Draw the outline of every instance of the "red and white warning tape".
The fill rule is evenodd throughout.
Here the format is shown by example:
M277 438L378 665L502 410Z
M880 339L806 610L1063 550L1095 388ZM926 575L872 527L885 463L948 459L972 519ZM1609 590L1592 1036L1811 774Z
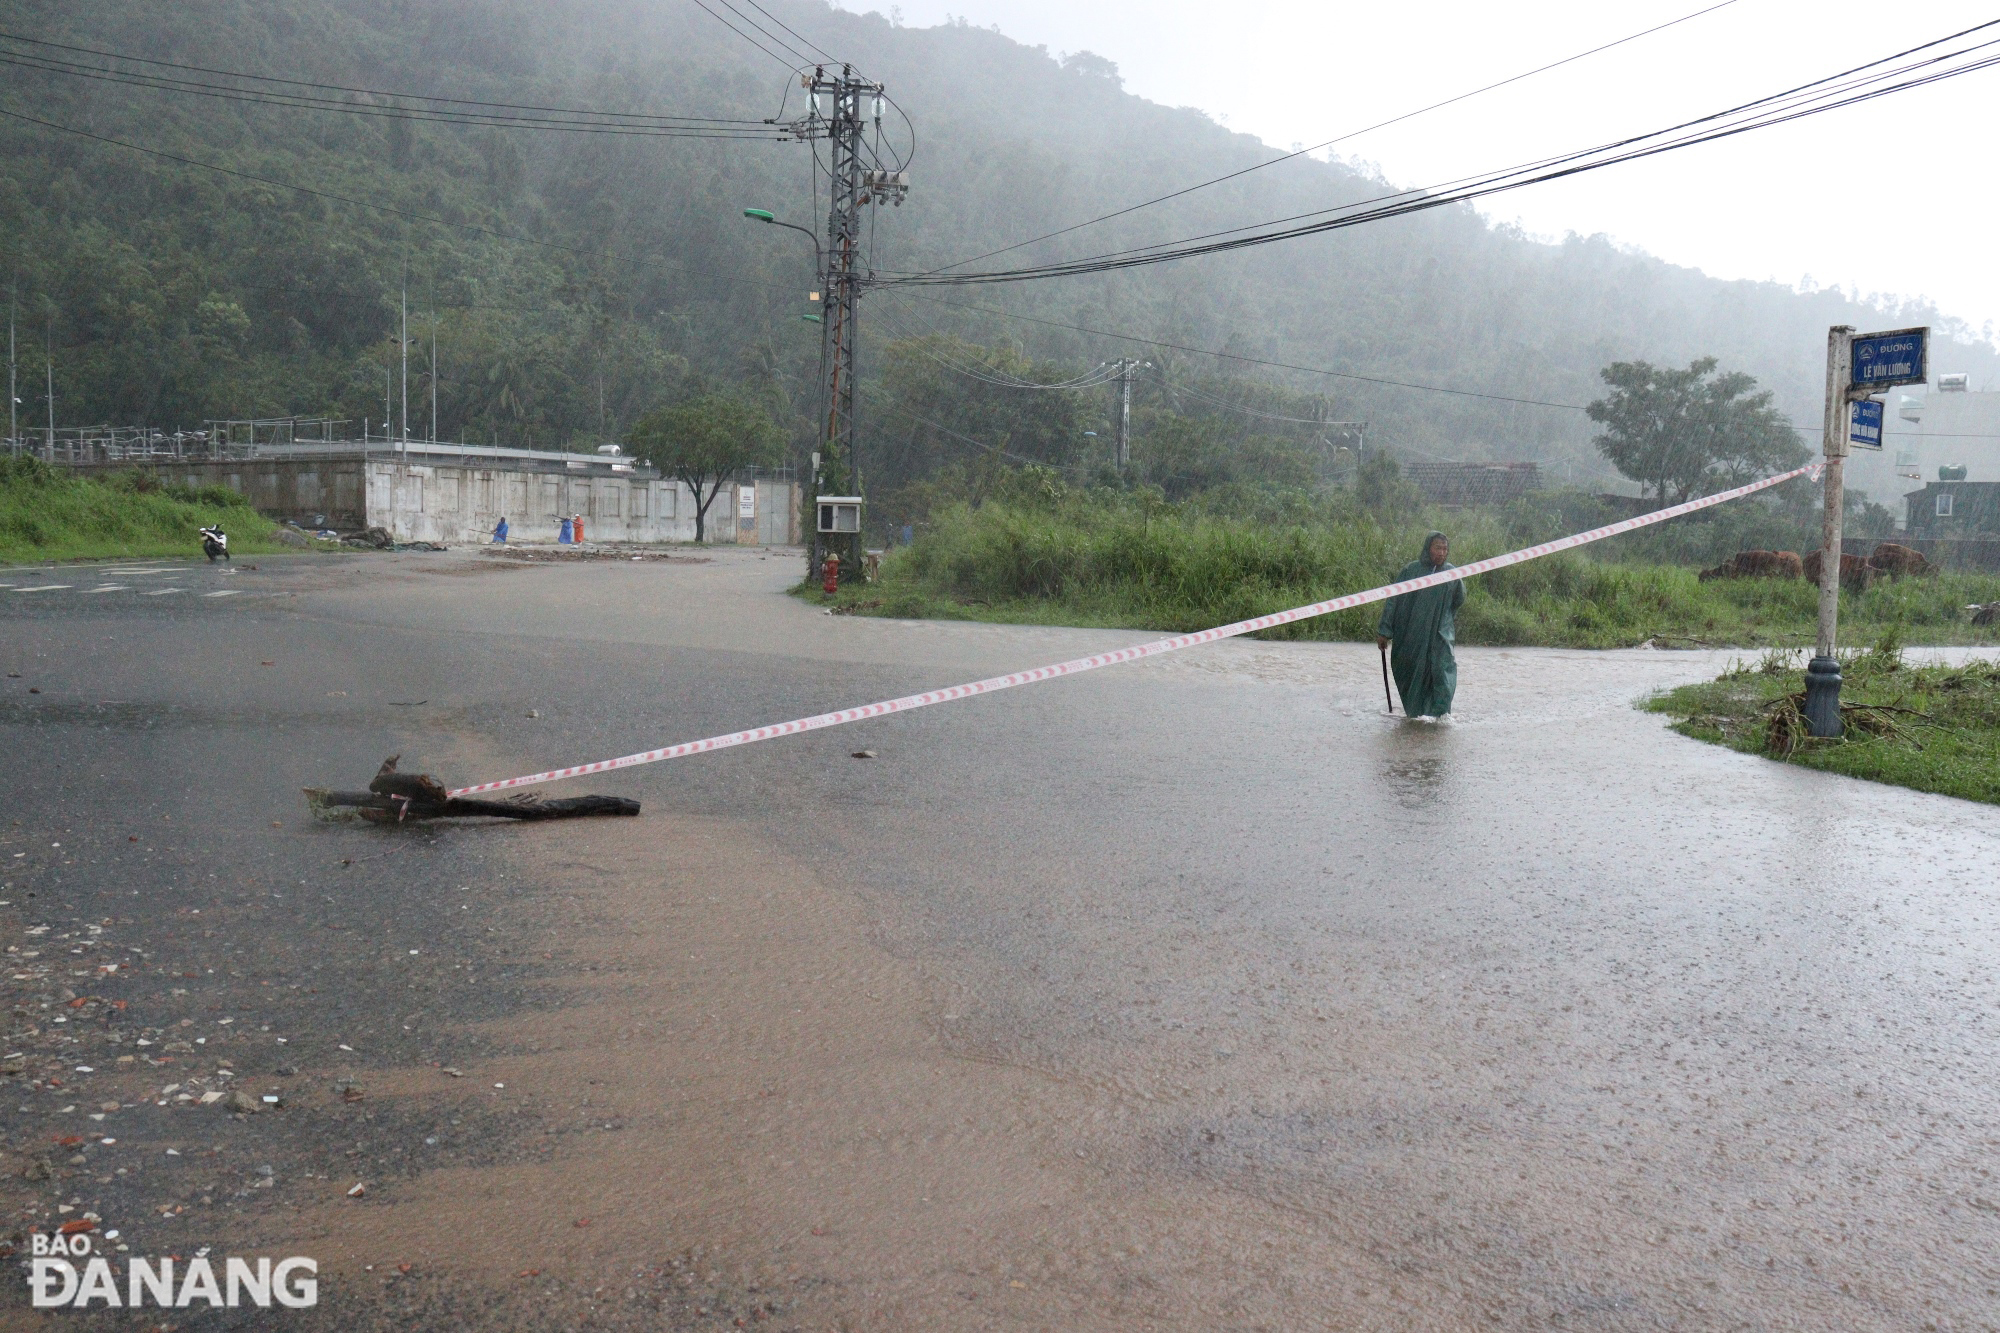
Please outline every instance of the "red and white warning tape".
M1760 481L1591 530L1436 573L1218 627L960 685L599 761L451 790L452 797L530 786L733 747L924 707L1146 658L1367 604L1517 564L1715 506L1819 470L1821 464L1814 463Z

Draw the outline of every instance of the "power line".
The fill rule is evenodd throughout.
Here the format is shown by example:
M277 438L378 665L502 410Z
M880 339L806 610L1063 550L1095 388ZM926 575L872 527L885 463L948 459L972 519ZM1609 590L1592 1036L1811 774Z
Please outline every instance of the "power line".
M1318 418L1303 418L1264 411L1183 385L1162 381L1162 387L1171 392L1185 395L1221 408L1237 412L1254 418L1282 423L1316 426L1326 426L1346 424Z
M157 59L0 32L0 41L203 76L234 80L249 87L220 89L212 83L163 75L153 76L20 51L0 54L5 63L52 72L105 77L117 81L213 96L226 96L365 113L444 117L461 116L492 124L516 123L538 128L612 127L629 126L642 132L683 127L732 127L769 132L769 122L737 118L690 117L557 106L484 101L305 81ZM384 98L411 106L372 107L326 96Z
M1060 381L1036 381L1024 379L990 366L951 359L938 351L932 341L948 336L932 330L927 335L913 335L886 319L891 333L929 360L953 372L996 387L1030 391L1072 391L1098 387L1115 379L1118 373L1115 368L1102 364L1081 375Z
M703 0L692 0L696 5L762 53L786 67L788 71L796 72L801 62L788 60L737 26ZM801 63L811 64L810 59Z
M570 301L555 298L541 305L504 305L473 301L432 302L431 311L488 311L516 314L546 315L572 313L602 317L612 313L598 302ZM228 281L223 285L238 291L310 296L323 300L371 301L386 298L386 294L375 296L317 288Z
M782 53L800 64L814 64L814 57L801 50L745 12L731 0L717 0L715 1L763 38L773 44Z
M838 59L779 19L755 0L744 0L751 7L788 35L829 63L836 63ZM729 0L718 0L740 15L741 11Z
M1465 390L1331 370L1170 343L1125 333L1066 323L989 307L910 293L911 297L951 308L979 312L1065 330L1115 339L1144 346L1214 357L1220 359L1365 383L1457 396L1582 412L1587 409L1583 405Z
M464 230L520 244L594 258L616 259L643 267L664 268L662 261L613 251L584 248L522 236L473 223L457 221L249 173L32 116L0 106L0 116L226 176L415 221ZM744 280L756 285L775 288L779 285Z
M1206 356L1251 365L1293 371L1387 387L1580 412L1588 411L1585 405L1480 392L1358 374L1253 357L1150 339L1127 333L1062 322L1000 309L911 292L898 294L954 309L971 311L1068 331L1110 338L1142 346ZM2000 439L2000 435L1914 435L1898 432L1896 438L1929 438ZM1791 430L1804 435L1818 436L1823 427L1788 425Z
M426 110L368 106L326 99L310 99L215 87L205 87L82 67L60 68L55 63L0 55L0 64L82 79L250 105L325 112L382 119L497 128L648 137L716 139L790 140L791 135L761 124L664 125L646 126L619 123L450 113Z
M1117 382L1123 372L1113 363L1102 363L1089 371L1066 380L1049 382L1025 380L986 366L968 365L939 354L927 341L948 336L933 330L927 335L913 335L891 323L890 331L920 354L942 367L979 382L1003 388L1030 391L1081 391ZM1322 418L1305 418L1264 411L1183 385L1161 380L1164 389L1255 418L1283 423L1316 426L1339 424Z
M219 101L395 120L495 128L665 138L789 141L791 135L763 124L651 126L511 116L498 117L386 107L373 107L325 99L310 99L186 84L83 67L59 68L55 63L0 55L0 64L112 84L196 96Z
M884 285L964 285L1083 275L1229 251L1355 226L1476 199L1793 121L1987 68L2000 62L2000 54L1961 60L2000 43L1994 39L1890 69L1878 68L2000 23L1994 20L1822 79L1661 130L1485 174L1429 191L1401 191L1373 200L1082 259L1015 269L966 274L932 273L889 278ZM1289 227L1283 224L1316 217L1323 219ZM1956 67L1939 68L1958 59Z
M1027 319L1033 322L1081 332L1100 334L1163 349L1193 352L1249 362L1258 365L1308 371L1317 374L1347 378L1357 378L1330 371L1236 356L1152 341L1131 336L1059 323L982 307L961 306L956 303L937 301L938 304L953 305L957 308L981 310L1011 318ZM1313 418L1299 418L1264 412L1169 381L1161 381L1163 387L1254 417L1288 423L1318 426L1333 426L1353 424ZM1556 459L1552 466L1560 465L1598 477L1616 481L1630 480L1622 475L1586 465L1574 459ZM1054 388L1097 387L1116 379L1115 373L1090 385L1074 384L1040 384L1024 382L1010 384L995 380L985 381L1007 387L1030 388ZM1468 460L1447 457L1407 445L1391 446L1399 451L1438 461L1469 466L1478 465ZM1397 381L1369 380L1374 383L1392 384L1450 394L1467 392L1429 386L1405 384ZM932 427L950 433L948 428L926 421L898 405L891 405L892 409ZM1580 411L1585 409L1574 405L1554 403L1542 403L1538 405L1562 407ZM963 373L970 373L937 357L932 357L940 364ZM1933 436L1929 438L2000 438L1989 436ZM1514 403L1533 402L1537 400L1503 399ZM980 444L968 437L959 436L969 443ZM1009 454L1023 462L1033 461ZM1791 429L1803 431L1809 428L1794 427ZM1475 394L1470 396L1491 397Z
M1245 248L1340 229L1455 204L1798 119L1988 67L2000 59L1990 55L1953 70L1931 74L1804 109L1786 108L1740 124L1682 134L1679 138L1649 145L1650 140L1791 97L1797 90L1646 135L1517 166L1425 190L1405 190L1347 205L1072 261L997 272L896 278L890 282L926 285L966 285L1096 273ZM1342 217L1269 231L1258 230L1331 213L1346 213ZM1858 82L1874 81L1908 71L1890 71ZM1822 97L1849 90L1835 87L1811 96Z
M914 161L916 150L917 138L914 122L905 110L886 91L881 94L884 100L904 121L910 137L910 146L907 154L899 160L893 170L900 171L907 170Z
M1066 227L948 265L930 272L943 272L994 257L1190 194L1425 114L1640 39L1732 5L1738 0L1724 0L1686 15L1593 48L1321 142Z
M940 330L919 315L915 315L925 327L925 334L914 336L891 320L885 319L893 334L911 345L922 355L949 370L998 387L1028 390L1076 390L1100 386L1116 379L1120 372L1108 363L1102 363L1081 375L1062 381L1039 381L1027 380L982 363L964 364L964 358L953 360L939 353L936 341L956 337Z
M1036 464L1042 461L1015 454L1002 448L979 441L942 425L931 421L893 402L889 409L910 420L939 432L958 441L1025 464Z

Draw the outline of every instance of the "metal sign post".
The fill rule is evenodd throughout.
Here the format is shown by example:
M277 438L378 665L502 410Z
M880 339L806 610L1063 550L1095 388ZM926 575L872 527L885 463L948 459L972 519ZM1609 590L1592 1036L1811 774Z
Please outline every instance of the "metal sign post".
M1804 714L1809 732L1816 737L1837 738L1844 732L1840 712L1841 675L1836 654L1844 503L1843 468L1851 443L1878 450L1881 446L1882 404L1871 396L1878 390L1902 384L1926 383L1928 328L1915 328L1856 336L1851 326L1833 326L1828 335L1826 394L1823 424L1824 480L1823 541L1820 564L1817 652L1806 669Z

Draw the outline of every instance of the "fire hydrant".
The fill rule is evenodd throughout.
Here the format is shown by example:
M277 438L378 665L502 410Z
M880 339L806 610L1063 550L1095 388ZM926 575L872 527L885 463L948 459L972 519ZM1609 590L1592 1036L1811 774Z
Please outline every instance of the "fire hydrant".
M828 595L837 594L839 587L839 574L840 558L838 553L829 553L822 565L823 591Z

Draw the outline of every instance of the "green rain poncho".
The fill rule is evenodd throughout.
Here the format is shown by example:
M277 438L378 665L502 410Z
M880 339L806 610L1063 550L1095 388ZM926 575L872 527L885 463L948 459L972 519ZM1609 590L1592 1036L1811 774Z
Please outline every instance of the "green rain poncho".
M1390 664L1408 717L1442 717L1450 712L1456 685L1456 666L1453 651L1455 610L1464 603L1464 584L1456 581L1392 597L1385 603L1376 633L1392 640ZM1429 558L1432 543L1445 535L1435 532L1426 537L1420 558L1401 569L1394 581L1401 582L1455 567L1450 564L1433 565Z

